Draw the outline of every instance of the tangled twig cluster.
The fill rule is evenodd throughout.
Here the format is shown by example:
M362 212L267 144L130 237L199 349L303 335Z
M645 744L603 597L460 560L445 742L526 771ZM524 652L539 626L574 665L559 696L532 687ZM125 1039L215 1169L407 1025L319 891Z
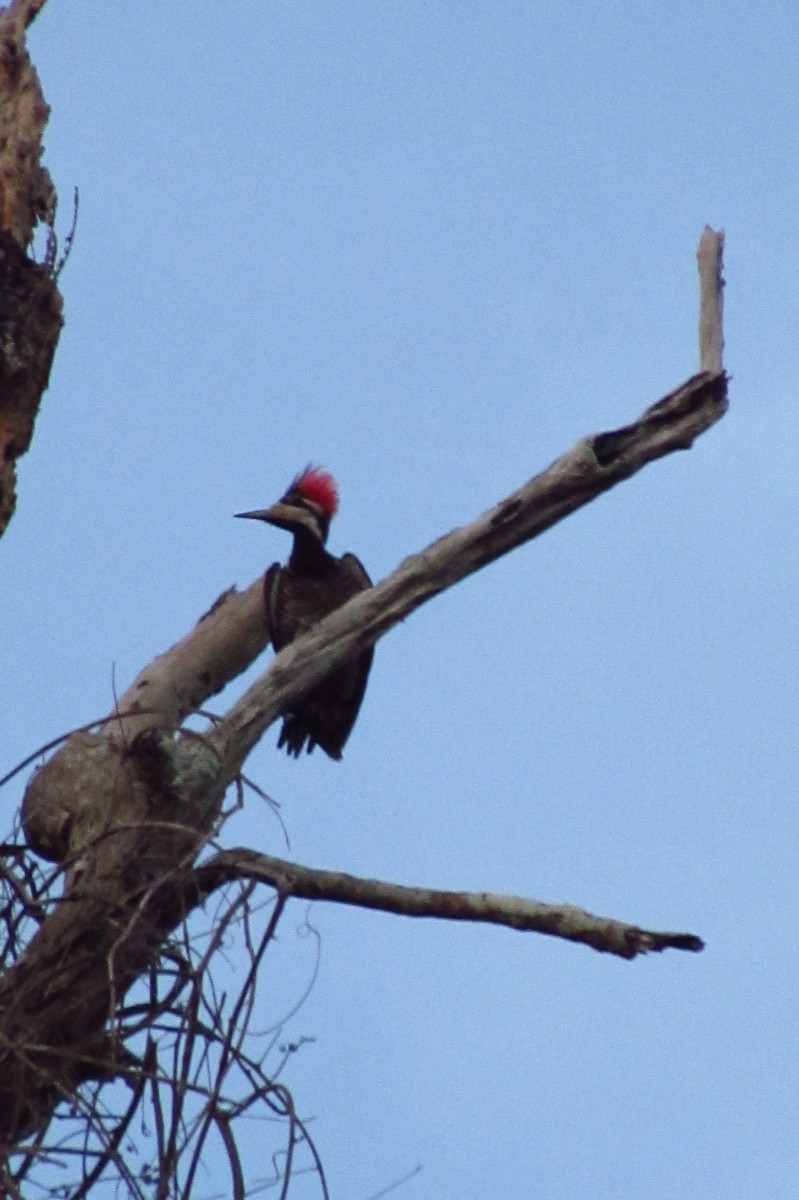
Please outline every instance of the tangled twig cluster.
M206 916L197 910L175 931L147 976L135 985L115 1013L109 1044L114 1054L73 1097L65 1097L48 1126L17 1146L0 1165L0 1191L16 1199L36 1193L63 1200L107 1193L142 1200L209 1195L208 1150L221 1150L230 1170L223 1191L236 1199L263 1189L286 1197L292 1177L314 1171L321 1197L328 1194L319 1155L282 1076L284 1066L305 1040L284 1042L285 1017L257 1036L250 1031L259 970L285 910L286 897L275 894L265 900L253 881L233 882L217 895L216 911ZM57 897L60 870L47 871L20 841L0 846L0 969L16 961ZM220 980L231 973L228 954L235 942L237 964L245 960L244 978L223 989ZM253 1139L241 1137L251 1119L261 1119L256 1164L248 1151Z

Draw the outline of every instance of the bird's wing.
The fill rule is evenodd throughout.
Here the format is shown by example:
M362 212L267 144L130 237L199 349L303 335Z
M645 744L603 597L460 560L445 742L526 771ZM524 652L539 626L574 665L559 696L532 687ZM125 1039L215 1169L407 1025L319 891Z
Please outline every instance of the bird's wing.
M345 553L340 560L342 564L346 564L349 570L353 583L353 595L372 586L372 581L361 561L357 556L351 553Z
M374 645L347 664L340 677L346 680L346 689L349 699L349 717L341 731L341 746L346 741L357 717L363 699L374 654ZM341 562L347 566L352 584L352 596L372 586L371 578L359 558L350 552L342 556Z

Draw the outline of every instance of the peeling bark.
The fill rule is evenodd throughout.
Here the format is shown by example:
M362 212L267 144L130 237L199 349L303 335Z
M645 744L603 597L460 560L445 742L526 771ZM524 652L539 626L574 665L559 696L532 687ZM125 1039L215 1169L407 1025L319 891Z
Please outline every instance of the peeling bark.
M0 537L5 530L16 506L16 460L28 450L43 393L46 387L62 323L62 302L53 276L52 265L37 264L27 253L37 224L42 220L52 229L57 199L49 174L41 163L41 136L49 114L36 72L27 53L25 30L41 7L44 0L17 0L9 7L0 11Z

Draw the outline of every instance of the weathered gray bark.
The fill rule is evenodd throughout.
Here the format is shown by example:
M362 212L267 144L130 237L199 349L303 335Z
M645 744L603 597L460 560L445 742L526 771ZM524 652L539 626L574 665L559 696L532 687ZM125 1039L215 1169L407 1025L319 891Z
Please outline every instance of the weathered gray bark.
M705 225L697 251L697 258L700 280L699 349L701 371L717 372L722 370L724 341L723 334L723 265L724 231L715 231Z

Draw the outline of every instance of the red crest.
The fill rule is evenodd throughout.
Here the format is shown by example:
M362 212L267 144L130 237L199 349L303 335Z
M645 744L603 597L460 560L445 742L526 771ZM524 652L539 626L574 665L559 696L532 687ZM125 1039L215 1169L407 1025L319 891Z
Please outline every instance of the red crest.
M321 467L309 465L295 480L292 487L301 493L305 499L320 507L328 519L332 519L338 508L338 493L337 486L332 476Z

